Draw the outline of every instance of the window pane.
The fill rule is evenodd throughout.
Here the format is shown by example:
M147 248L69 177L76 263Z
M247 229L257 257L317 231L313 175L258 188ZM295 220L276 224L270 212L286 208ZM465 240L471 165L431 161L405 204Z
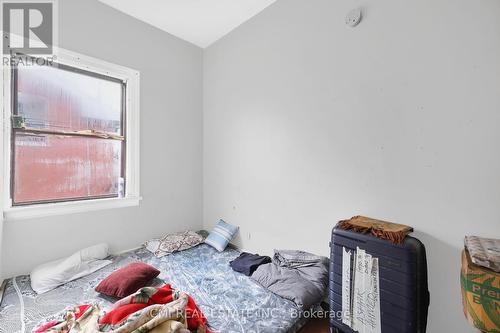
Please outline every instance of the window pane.
M120 184L122 151L122 141L71 136L49 135L35 135L16 132L15 137L15 150L13 198L15 204L66 199L89 198L103 196L118 196Z
M58 130L73 131L86 130L90 129L112 133L121 134L122 96L123 83L55 67L45 66L19 66L17 74L17 114L24 116L28 127Z

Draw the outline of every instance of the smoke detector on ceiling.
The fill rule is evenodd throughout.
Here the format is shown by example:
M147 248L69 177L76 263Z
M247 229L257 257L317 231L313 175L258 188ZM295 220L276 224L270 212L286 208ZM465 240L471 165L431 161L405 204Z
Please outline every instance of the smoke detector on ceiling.
M362 18L362 13L361 8L358 8L351 10L347 15L345 20L347 25L351 27L353 27L357 26L360 22Z

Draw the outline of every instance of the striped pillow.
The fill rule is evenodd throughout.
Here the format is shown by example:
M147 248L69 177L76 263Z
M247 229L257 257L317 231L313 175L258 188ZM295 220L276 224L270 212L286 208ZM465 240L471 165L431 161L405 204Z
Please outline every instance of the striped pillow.
M233 238L238 230L238 227L231 225L227 223L222 220L220 220L209 235L205 240L205 243L213 247L220 252L224 251L228 244Z

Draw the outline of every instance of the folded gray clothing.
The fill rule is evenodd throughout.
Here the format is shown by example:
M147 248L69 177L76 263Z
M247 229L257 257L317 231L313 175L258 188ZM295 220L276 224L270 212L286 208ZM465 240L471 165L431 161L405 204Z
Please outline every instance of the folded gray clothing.
M309 266L313 266L318 263L322 261L324 257L319 256L309 253L303 251L295 250L274 250L273 262L279 266L283 267L294 268L304 267Z
M251 277L254 280L272 292L295 303L301 310L306 310L321 302L327 290L328 282L328 258L318 256L308 253L300 251L275 251L275 255L273 259L273 263L265 264L258 267Z

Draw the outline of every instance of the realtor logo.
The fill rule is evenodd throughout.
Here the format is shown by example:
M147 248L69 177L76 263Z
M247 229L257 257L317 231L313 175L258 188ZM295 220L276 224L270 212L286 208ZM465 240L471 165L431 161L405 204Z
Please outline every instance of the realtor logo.
M6 1L2 2L3 34L4 32L3 47L3 54L13 53L34 54L38 55L43 54L53 54L53 46L55 43L55 1L42 1L36 2L36 0L32 2L16 1Z

